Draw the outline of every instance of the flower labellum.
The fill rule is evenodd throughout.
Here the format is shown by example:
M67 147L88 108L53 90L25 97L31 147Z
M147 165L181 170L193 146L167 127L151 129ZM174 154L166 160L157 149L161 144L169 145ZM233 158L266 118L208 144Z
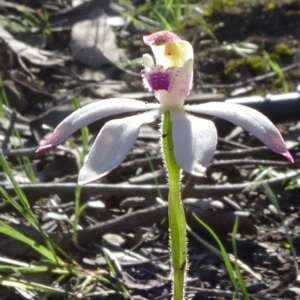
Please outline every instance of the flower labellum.
M293 159L286 147L283 139L280 133L270 120L258 111L242 105L225 103L217 103L213 102L196 105L183 105L191 90L193 79L193 63L194 55L192 45L171 32L167 31L160 31L143 37L144 42L151 47L154 57L148 54L143 55L143 69L141 73L143 83L146 89L154 93L158 103L153 104L131 99L121 98L114 98L95 102L82 107L74 112L60 123L44 144L37 149L38 153L48 149L61 143L73 133L80 128L105 117L129 112L136 113L136 115L110 121L105 124L99 133L91 149L79 174L79 184L85 184L97 180L118 166L125 158L138 136L140 128L144 123L151 123L169 110L172 123L172 137L174 145L174 152L177 164L183 170L197 176L202 176L213 157L217 142L217 134L214 122L194 115L201 114L222 118L244 128L259 139L273 151L286 157L292 163Z

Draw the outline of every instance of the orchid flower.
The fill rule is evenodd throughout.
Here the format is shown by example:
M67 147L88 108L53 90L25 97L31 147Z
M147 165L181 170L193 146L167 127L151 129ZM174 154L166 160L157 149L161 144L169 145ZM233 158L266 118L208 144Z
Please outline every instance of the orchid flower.
M79 174L79 184L85 184L97 180L118 166L124 159L136 140L141 126L146 123L150 123L157 119L165 112L169 111L172 124L172 135L176 162L181 169L194 175L203 175L215 152L217 141L217 132L213 122L202 117L195 116L199 114L222 118L244 128L259 139L268 147L275 152L285 156L288 160L293 161L292 157L287 149L280 133L270 120L257 111L245 106L218 102L195 105L183 105L191 90L193 79L193 49L191 44L170 31L161 31L144 37L144 42L151 47L155 60L148 54L143 54L143 62L142 79L146 89L153 91L158 103L154 104L126 98L114 98L95 102L78 109L60 123L46 142L38 148L36 152L41 152L61 143L79 128L106 117L130 112L136 115L110 121L105 124L99 133L89 153Z
M151 47L155 60L148 54L143 55L143 63L142 78L145 88L154 93L158 103L154 104L131 99L117 98L98 101L87 105L75 111L58 125L52 134L43 145L38 148L37 153L46 150L61 143L73 133L80 128L105 117L127 113L137 113L132 116L113 120L106 123L99 133L79 173L79 184L85 184L98 179L117 167L124 159L136 140L141 126L146 123L150 123L164 115L161 130L162 152L169 179L168 211L170 234L170 244L173 272L173 300L180 300L184 299L184 281L187 263L186 232L185 214L181 199L180 184L180 169L192 174L199 176L203 175L215 152L217 141L217 132L213 122L201 116L205 115L222 118L242 127L254 135L273 151L282 155L292 162L293 158L287 149L280 133L268 118L251 108L235 104L221 103L208 103L197 105L183 105L191 90L193 81L193 49L190 43L181 39L174 33L167 31L161 31L144 37L144 42Z

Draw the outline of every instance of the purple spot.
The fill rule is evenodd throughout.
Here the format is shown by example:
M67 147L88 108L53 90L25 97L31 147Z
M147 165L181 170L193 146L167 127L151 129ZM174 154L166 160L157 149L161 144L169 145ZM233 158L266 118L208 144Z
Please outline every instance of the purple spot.
M168 73L159 72L155 73L149 74L148 82L153 91L162 90L169 90L170 82L170 74Z

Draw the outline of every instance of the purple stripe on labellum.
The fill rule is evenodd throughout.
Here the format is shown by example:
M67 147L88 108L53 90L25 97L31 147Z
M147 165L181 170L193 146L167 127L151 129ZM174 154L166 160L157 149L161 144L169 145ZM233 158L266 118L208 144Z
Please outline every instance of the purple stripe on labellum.
M148 81L149 84L154 91L161 90L168 90L170 85L170 74L168 73L159 72L155 73L149 74Z
M155 67L143 69L141 73L143 83L146 89L147 89L151 92L154 91L165 90L169 92L172 88L173 82L175 77L178 72L177 68L173 67L165 70L163 67L159 66L155 66Z

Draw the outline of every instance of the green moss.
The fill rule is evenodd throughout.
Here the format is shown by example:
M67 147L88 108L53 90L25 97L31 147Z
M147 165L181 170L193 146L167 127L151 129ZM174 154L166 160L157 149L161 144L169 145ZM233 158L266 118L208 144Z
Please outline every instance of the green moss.
M209 0L208 3L207 7L206 12L211 14L220 12L226 8L239 7L247 8L252 7L259 7L265 12L274 10L278 8L279 7L278 0L265 0L261 1L257 0Z
M274 49L274 52L280 56L292 56L294 53L294 51L287 45L283 43L280 43L276 45Z
M246 64L245 63L244 59L232 59L230 60L226 63L224 72L226 75L230 75L231 74L242 66Z
M300 79L300 72L294 72L290 73L290 79L299 81Z
M258 73L263 73L265 72L266 64L267 64L266 60L262 57L258 55L253 55L255 56L250 56L245 58L241 58L229 60L226 65L224 73L227 75L234 73L234 72L242 67L248 67L252 70Z
M234 7L245 1L243 0L212 0L210 1L209 2L206 11L207 13L211 14L219 12L223 10L228 7Z
M263 11L269 11L273 10L277 8L277 5L275 1L268 1L268 2L264 4Z
M265 72L266 65L267 63L265 59L257 55L255 56L251 56L246 58L246 62L248 66L259 73L261 73Z
M274 86L276 88L282 88L282 80L278 78L275 78L272 82L272 86Z

